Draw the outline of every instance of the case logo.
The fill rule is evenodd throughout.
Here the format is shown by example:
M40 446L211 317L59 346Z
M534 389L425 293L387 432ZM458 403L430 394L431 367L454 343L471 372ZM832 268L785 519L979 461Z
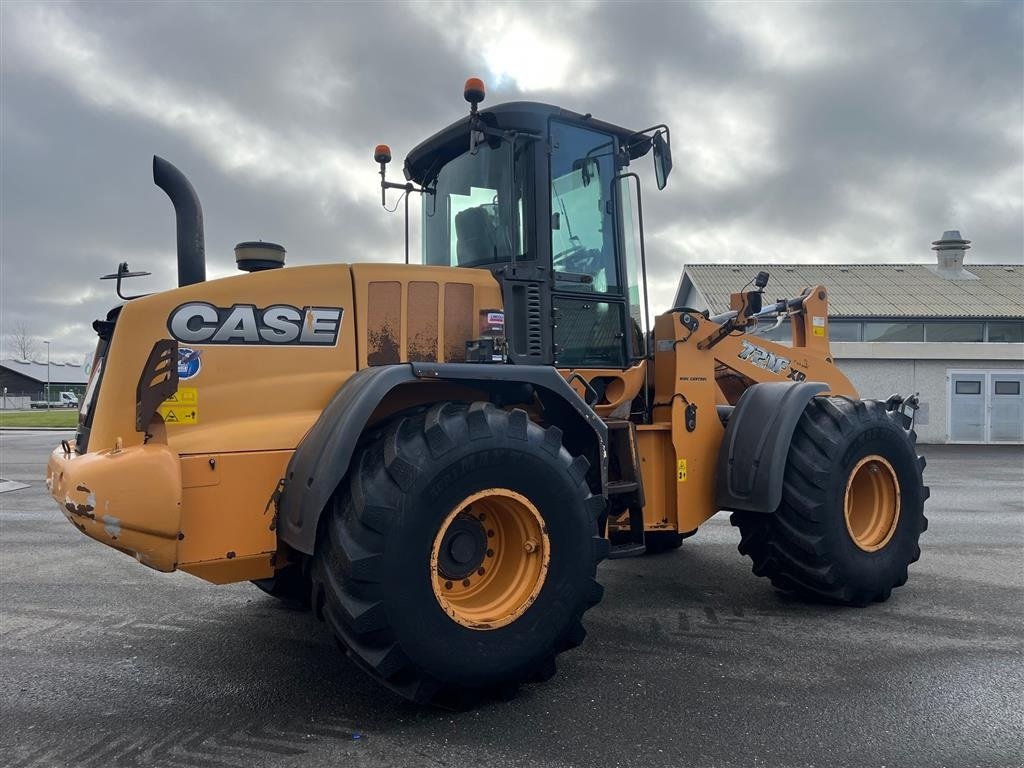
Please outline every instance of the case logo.
M284 304L276 304L262 309L250 304L235 304L230 307L218 307L205 302L188 302L175 308L168 318L167 327L173 338L186 344L296 346L333 346L337 344L344 308L311 306L300 308Z
M200 350L196 350L183 346L179 346L178 351L178 359L177 368L179 379L184 380L190 379L199 374L201 367Z

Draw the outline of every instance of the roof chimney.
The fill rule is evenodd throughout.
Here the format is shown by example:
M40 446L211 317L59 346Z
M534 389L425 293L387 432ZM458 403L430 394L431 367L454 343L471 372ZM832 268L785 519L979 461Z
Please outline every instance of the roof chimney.
M959 230L947 230L943 234L941 239L933 241L932 248L937 254L937 274L946 279L970 279L976 276L964 270L964 260L966 251L970 248L970 241L962 238Z

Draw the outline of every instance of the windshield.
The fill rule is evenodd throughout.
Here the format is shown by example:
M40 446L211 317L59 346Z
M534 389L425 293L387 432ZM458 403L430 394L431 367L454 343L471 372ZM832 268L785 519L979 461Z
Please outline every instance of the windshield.
M473 154L468 152L447 163L429 186L423 201L423 264L466 267L511 261L513 253L517 259L531 258L524 246L524 191L526 187L527 153L528 145L522 142L516 146L515 159L517 169L513 172L513 145L505 140L495 145L481 144Z

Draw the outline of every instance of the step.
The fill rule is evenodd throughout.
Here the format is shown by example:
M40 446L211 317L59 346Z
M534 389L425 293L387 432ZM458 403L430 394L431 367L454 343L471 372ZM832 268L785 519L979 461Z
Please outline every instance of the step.
M606 484L607 495L612 495L630 493L637 491L639 487L638 483L634 481L612 481Z
M646 553L646 548L645 544L632 543L623 544L611 547L607 559L611 560L642 556Z

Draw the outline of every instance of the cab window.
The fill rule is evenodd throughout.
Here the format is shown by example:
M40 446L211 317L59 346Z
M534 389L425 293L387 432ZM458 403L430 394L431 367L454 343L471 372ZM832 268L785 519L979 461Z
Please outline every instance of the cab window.
M425 264L471 267L511 261L513 254L517 260L532 258L527 248L526 192L530 187L530 146L524 142L518 142L514 149L510 143L501 140L494 145L483 144L473 153L468 152L447 163L428 186L423 201L423 260Z
M613 181L614 177L614 141L611 136L577 126L553 121L551 125L551 242L555 289L577 292L619 293L621 289L616 265Z

